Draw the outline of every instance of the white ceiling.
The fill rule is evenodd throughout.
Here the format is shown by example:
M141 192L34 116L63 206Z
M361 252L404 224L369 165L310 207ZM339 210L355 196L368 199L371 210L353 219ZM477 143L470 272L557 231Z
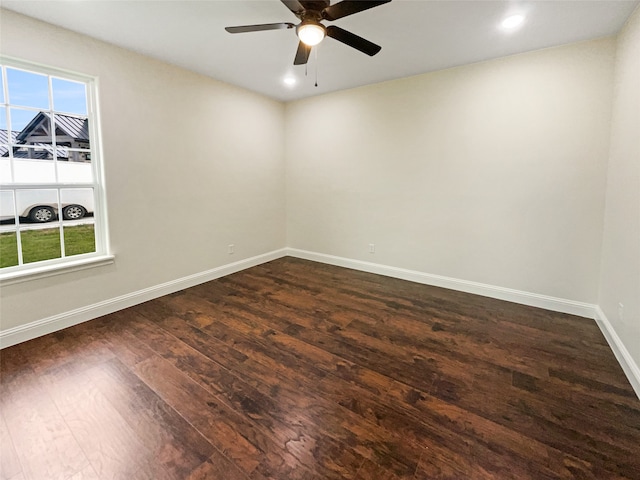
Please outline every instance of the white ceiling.
M384 47L378 55L369 57L330 38L325 39L310 58L307 78L304 66L292 66L298 40L294 30L265 31L231 35L224 30L225 26L280 22L297 23L297 18L278 0L243 1L239 0L162 1L148 0L60 0L2 0L2 7L103 40L110 43L285 101L408 76L522 52L615 34L638 4L639 0L529 0L519 1L399 0L331 22ZM501 20L511 13L526 13L526 23L518 30L507 34L498 27ZM292 87L283 84L283 77L293 75L299 81ZM319 86L314 87L317 70Z

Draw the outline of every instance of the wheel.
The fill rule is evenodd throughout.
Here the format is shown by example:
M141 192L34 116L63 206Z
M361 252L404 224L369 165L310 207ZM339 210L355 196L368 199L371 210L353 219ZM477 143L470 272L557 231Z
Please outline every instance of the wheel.
M34 222L43 223L51 221L55 219L55 213L52 207L46 206L39 206L34 208L30 211L28 216L30 220Z
M79 219L84 217L86 213L86 209L80 205L70 205L63 208L62 213L63 211L63 218L66 220L70 220Z

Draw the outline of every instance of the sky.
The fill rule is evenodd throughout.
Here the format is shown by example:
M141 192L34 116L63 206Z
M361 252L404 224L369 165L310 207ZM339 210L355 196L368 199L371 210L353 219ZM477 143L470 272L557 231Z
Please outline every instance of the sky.
M5 66L6 74L0 77L0 99L3 104L10 104L9 109L4 106L0 107L0 129L7 129L7 113L11 118L11 126L13 131L20 131L41 110L48 110L53 108L55 112L87 115L86 89L84 84L54 77L51 78L52 93L51 97L53 105L50 105L49 96L49 85L48 76L12 68ZM5 89L4 78L7 84ZM20 107L32 107L30 109Z

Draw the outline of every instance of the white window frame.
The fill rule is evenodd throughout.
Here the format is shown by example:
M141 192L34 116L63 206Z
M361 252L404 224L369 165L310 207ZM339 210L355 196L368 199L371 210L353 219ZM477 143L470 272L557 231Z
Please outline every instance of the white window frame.
M91 162L93 183L41 183L34 184L12 183L0 184L0 189L4 191L13 191L15 210L15 231L19 249L21 249L20 238L20 231L33 230L33 226L21 225L18 220L17 204L15 204L16 190L35 189L55 189L58 193L58 202L60 202L60 189L71 188L94 188L94 230L96 251L67 257L64 254L64 244L61 244L61 258L29 263L0 269L0 285L7 285L113 263L114 257L110 250L108 230L106 194L104 180L103 154L101 145L99 105L98 98L98 78L70 71L6 56L0 54L0 64L4 66L28 71L86 84L87 106L87 115L89 127ZM60 228L61 242L64 242L61 212L57 221L41 224L41 228ZM4 102L0 105L9 110L7 78L3 78ZM0 71L4 76L4 68ZM51 109L51 98L49 104ZM9 131L11 126L7 125Z

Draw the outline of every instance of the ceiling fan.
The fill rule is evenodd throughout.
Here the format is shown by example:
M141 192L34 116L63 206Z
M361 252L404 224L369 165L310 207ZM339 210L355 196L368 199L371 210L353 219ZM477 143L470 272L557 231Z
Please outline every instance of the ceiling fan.
M330 0L280 0L301 22L297 25L287 22L241 26L225 27L226 31L233 34L268 30L290 29L295 27L297 36L300 40L294 61L294 65L301 65L307 63L312 47L318 44L327 36L345 44L370 56L377 54L381 49L381 47L361 37L334 25L324 26L321 22L322 20L333 21L390 2L391 0L366 1L362 0L345 0L330 6Z

